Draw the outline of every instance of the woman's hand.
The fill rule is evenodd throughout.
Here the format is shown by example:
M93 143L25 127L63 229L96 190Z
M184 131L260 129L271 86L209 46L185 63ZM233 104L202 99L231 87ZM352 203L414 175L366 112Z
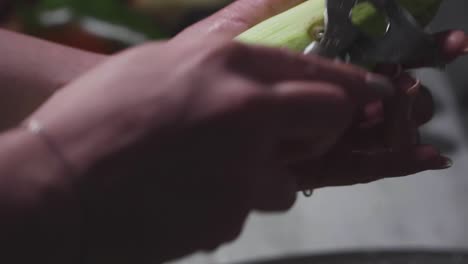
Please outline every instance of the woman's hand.
M334 149L328 154L320 159L311 156L308 148L314 142L284 142L285 149L289 149L291 162L290 168L298 177L303 189L311 189L330 186L347 185L372 182L384 178L406 176L427 170L444 169L451 165L450 159L443 157L434 146L420 145L418 128L432 119L434 108L431 94L427 89L403 71L409 68L432 66L422 60L418 65L406 65L402 67L393 65L383 65L379 66L378 72L391 78L396 88L396 93L394 97L385 100L385 112L383 101L373 102L361 109L352 126ZM205 20L189 28L176 37L172 41L188 41L193 38L225 33L234 37L250 27L303 1L273 0L239 0L224 10ZM468 36L462 31L451 30L439 33L435 35L445 62L449 63L461 56L468 53ZM317 174L321 175L322 180L317 181Z
M385 178L405 176L418 173L427 170L439 170L451 167L452 163L450 159L445 157L433 146L421 144L419 137L419 128L431 120L434 112L434 103L430 92L420 81L413 78L404 71L407 69L434 66L422 61L415 65L380 65L376 71L392 79L397 90L392 98L372 103L363 108L359 116L337 146L329 153L319 160L307 158L307 153L302 153L301 159L291 165L291 170L296 172L302 189L311 189L330 186L338 186L372 182ZM460 57L468 53L468 36L462 31L452 30L435 34L436 40L439 44L441 54L446 64ZM323 176L320 180L311 176L319 173Z
M81 178L86 188L88 227L93 255L115 256L121 260L144 260L157 249L165 252L164 258L172 257L201 248L210 249L237 236L250 210L282 211L290 208L294 202L298 188L295 177L288 169L289 152L283 149L282 141L301 140L315 142L310 150L311 157L320 157L331 149L351 123L355 112L359 106L393 94L392 85L384 78L347 65L338 64L324 59L291 54L285 51L243 45L227 40L207 38L185 43L150 44L127 51L109 60L60 91L31 118L40 121L68 160L86 178Z

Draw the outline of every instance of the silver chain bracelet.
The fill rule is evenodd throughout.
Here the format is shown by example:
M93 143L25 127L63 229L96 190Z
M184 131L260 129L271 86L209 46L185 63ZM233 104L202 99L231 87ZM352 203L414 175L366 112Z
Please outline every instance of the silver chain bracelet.
M57 158L68 173L75 175L76 171L72 165L67 159L59 147L55 143L47 133L42 124L38 120L34 119L30 119L25 122L23 126L27 131L41 139L53 155Z

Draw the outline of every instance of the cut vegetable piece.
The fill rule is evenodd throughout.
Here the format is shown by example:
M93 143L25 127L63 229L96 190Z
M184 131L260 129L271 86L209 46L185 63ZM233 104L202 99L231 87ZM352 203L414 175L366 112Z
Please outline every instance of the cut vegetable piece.
M325 0L309 0L301 4L276 16L264 21L239 35L236 40L246 43L262 45L274 47L284 47L294 51L301 52L313 41L317 39L317 32L324 27ZM382 33L382 28L386 25L385 20L373 6L366 3L362 3L353 10L352 20L364 31L373 34L378 34ZM422 26L426 26L433 18L438 10L442 0L397 0L401 5L407 9Z

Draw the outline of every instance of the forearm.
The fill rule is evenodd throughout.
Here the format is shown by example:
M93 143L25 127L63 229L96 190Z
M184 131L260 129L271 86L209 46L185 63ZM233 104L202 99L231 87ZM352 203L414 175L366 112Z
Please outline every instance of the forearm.
M31 112L55 91L64 85L82 74L103 60L105 56L62 46L41 40L0 29L0 130L15 124Z
M0 29L0 55L2 59L0 61L0 82L14 88L25 90L40 90L46 93L52 93L57 89L83 73L101 61L106 56L83 51L67 47Z
M0 253L0 263L7 263L18 264L35 262L42 263L78 263L80 254L80 216L78 203L72 187L72 181L64 172L63 165L52 155L45 144L33 134L18 129L0 135Z

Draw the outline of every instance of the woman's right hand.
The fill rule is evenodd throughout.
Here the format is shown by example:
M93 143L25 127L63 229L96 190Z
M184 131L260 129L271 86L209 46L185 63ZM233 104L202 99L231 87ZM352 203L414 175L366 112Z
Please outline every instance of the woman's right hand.
M308 150L311 157L321 157L333 147L351 123L358 106L393 94L393 87L387 79L349 65L340 64L320 58L294 54L281 50L243 45L227 39L208 38L196 41L147 44L115 56L59 91L29 119L43 124L46 133L74 168L77 176L76 181L85 186L81 193L86 203L86 231L90 254L120 263L144 261L153 258L164 260L205 248L213 248L236 237L250 210L280 211L289 209L294 202L298 188L295 176L288 169L288 160L295 150L283 148L285 141L301 141L314 142Z

